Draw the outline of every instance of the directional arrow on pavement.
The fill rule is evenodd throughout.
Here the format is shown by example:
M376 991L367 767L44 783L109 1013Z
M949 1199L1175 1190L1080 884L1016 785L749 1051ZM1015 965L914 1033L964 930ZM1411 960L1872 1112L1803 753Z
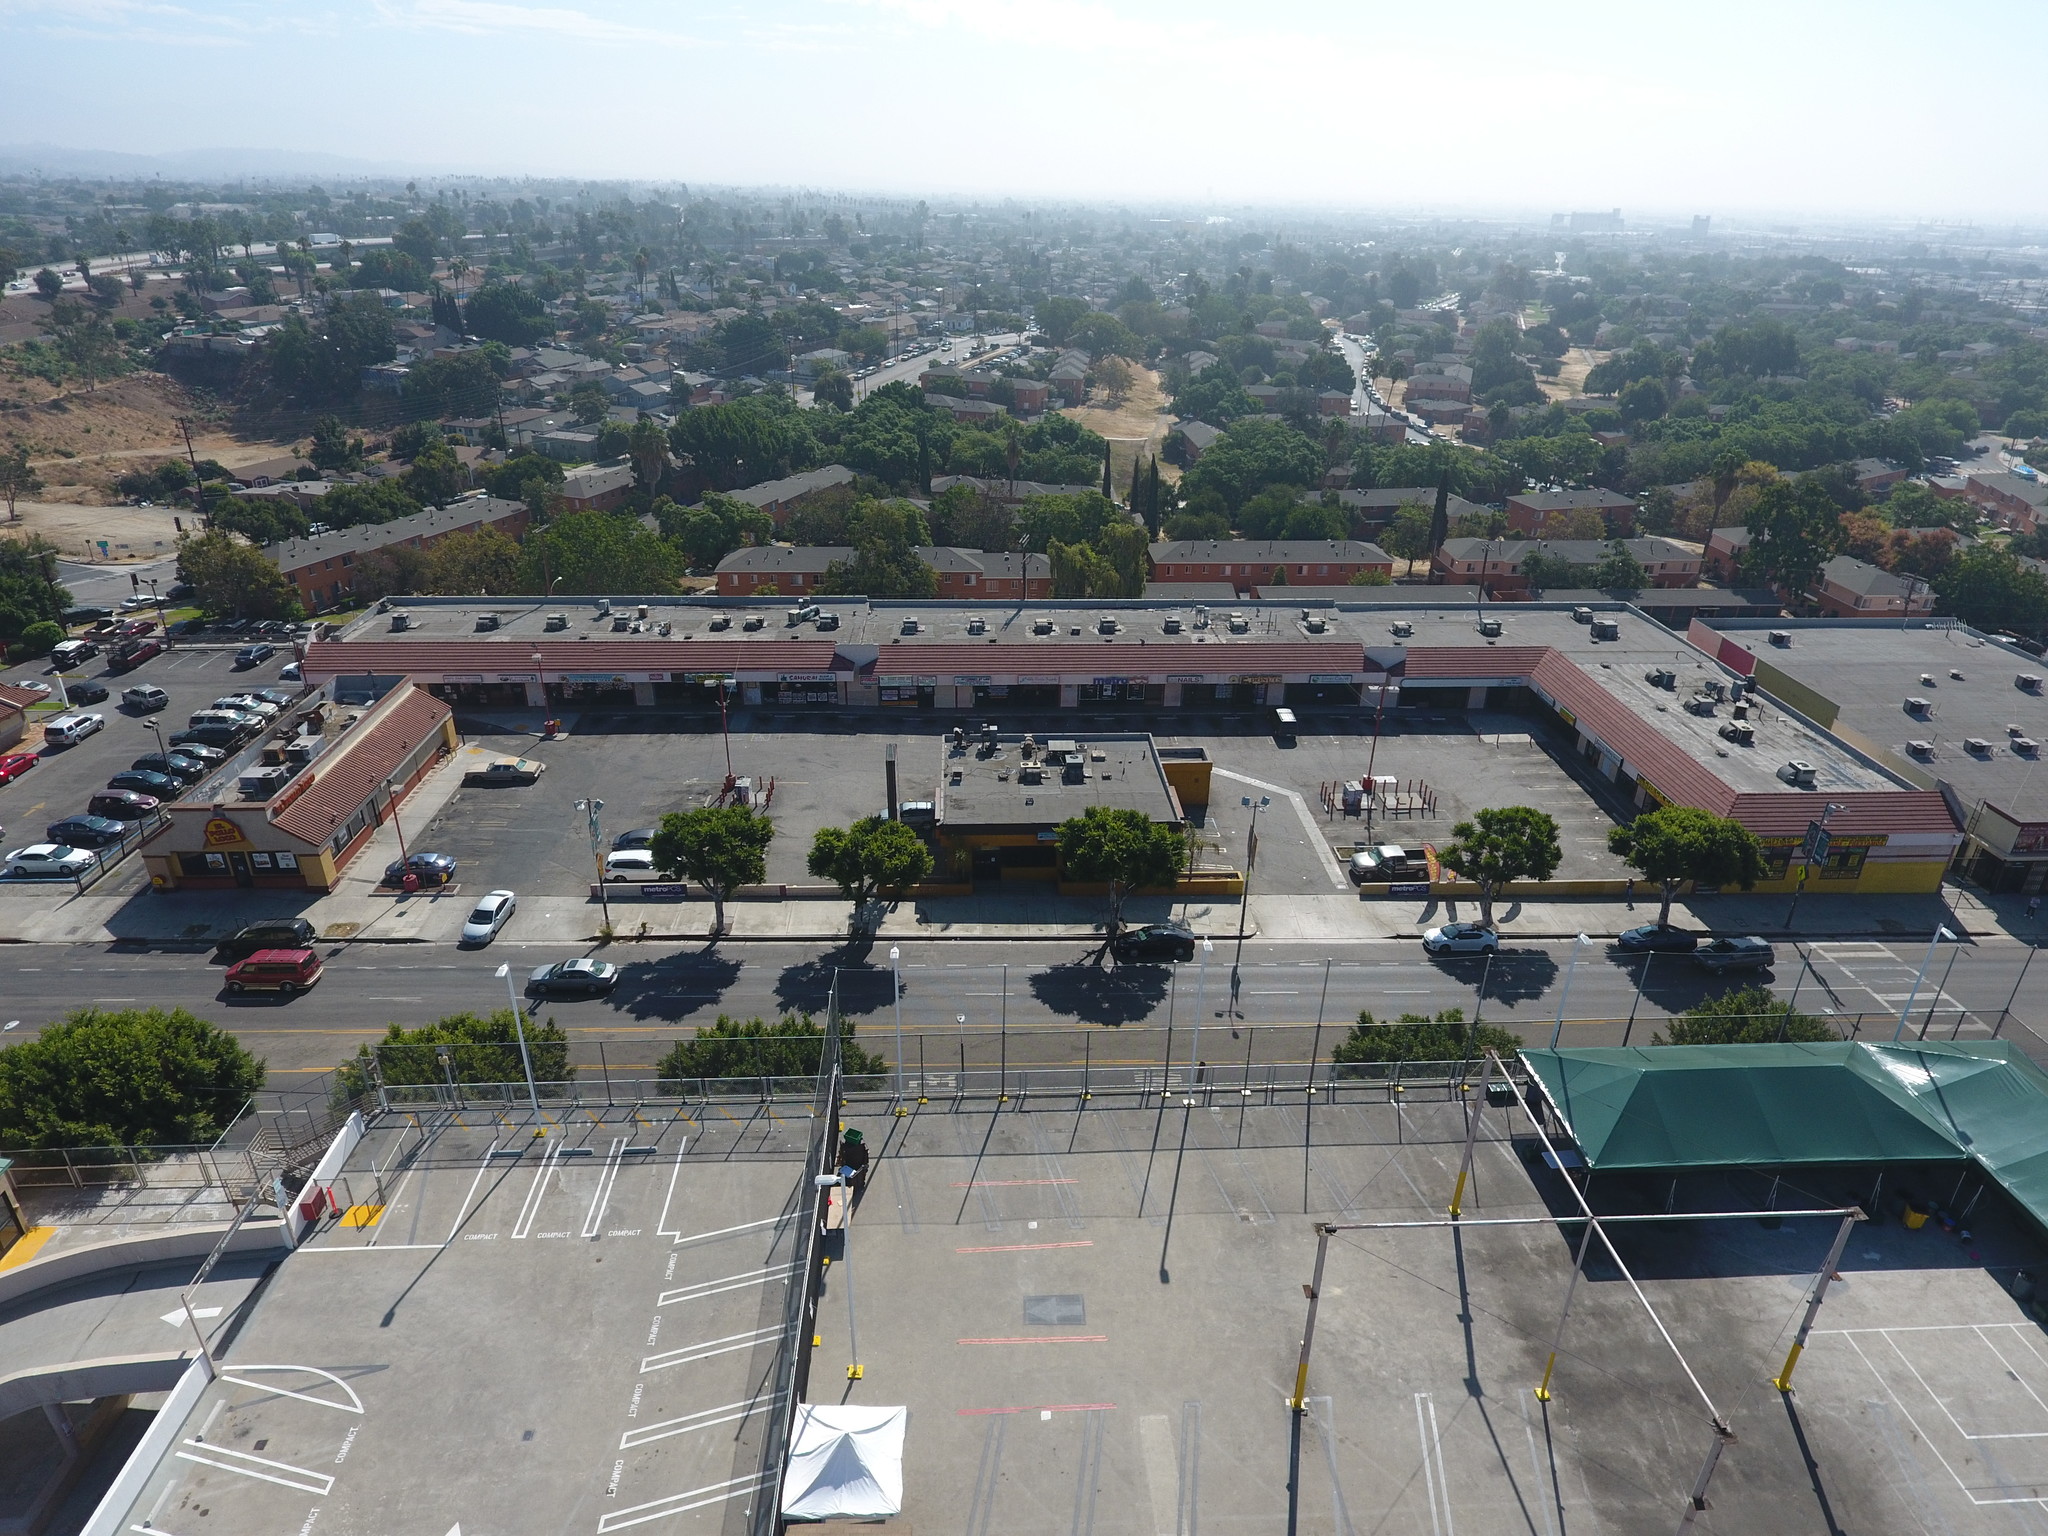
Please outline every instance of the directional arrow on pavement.
M224 1309L219 1306L193 1308L190 1315L195 1319L204 1320L220 1316ZM161 1315L161 1320L174 1326L184 1324L187 1314L181 1309Z

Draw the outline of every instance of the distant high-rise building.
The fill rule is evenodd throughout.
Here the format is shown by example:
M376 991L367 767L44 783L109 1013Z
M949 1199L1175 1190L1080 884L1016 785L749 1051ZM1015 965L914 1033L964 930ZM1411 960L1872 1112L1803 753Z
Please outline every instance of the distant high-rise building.
M1575 232L1587 232L1618 231L1624 228L1621 210L1617 208L1604 212L1588 212L1574 211L1570 216L1570 228Z
M1692 220L1692 236L1697 237L1705 237L1710 233L1711 215L1695 215Z

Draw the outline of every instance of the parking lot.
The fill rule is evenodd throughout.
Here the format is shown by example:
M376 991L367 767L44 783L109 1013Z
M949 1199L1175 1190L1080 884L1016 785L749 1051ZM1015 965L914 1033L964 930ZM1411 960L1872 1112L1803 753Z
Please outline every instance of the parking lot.
M278 672L292 657L288 646L260 665L240 670L234 665L235 642L178 647L127 673L106 673L104 654L68 675L71 681L90 678L109 688L109 699L78 708L105 717L104 728L65 748L50 743L38 749L39 764L22 777L0 788L0 836L7 850L46 841L45 827L64 817L82 813L93 793L139 758L159 751L159 731L165 740L186 726L188 716L221 696L249 688L279 686ZM144 683L162 688L171 697L168 707L149 715L121 706L121 690ZM113 891L145 884L139 860L131 860L98 890ZM45 662L9 669L8 678L50 681L54 674ZM0 889L19 883L0 879ZM56 712L37 710L45 719ZM30 890L45 889L39 881Z

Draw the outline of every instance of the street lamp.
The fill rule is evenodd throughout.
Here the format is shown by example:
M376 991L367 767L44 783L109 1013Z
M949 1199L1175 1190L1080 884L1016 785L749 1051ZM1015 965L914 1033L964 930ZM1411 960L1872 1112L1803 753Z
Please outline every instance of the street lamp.
M1252 873L1256 856L1256 824L1259 811L1271 804L1271 796L1260 796L1255 803L1249 796L1241 796L1241 806L1251 810L1246 849L1245 885L1240 905L1240 916L1233 967L1233 978L1237 975L1244 940Z
M721 725L727 768L726 786L729 790L734 781L730 747L728 704L728 687L736 678L721 676L715 679L705 679L705 686L717 686L721 717Z
M384 784L387 797L387 809L400 844L401 857L400 864L400 886L402 890L410 888L405 883L410 880L416 888L418 877L410 867L408 854L398 812L398 787L395 780L387 779Z
M1810 861L1803 857L1790 906L1783 927L1789 931L1792 927L1798 904L1806 882ZM1824 806L1819 819L1819 826L1824 832L1829 818L1845 809L1841 803L1830 802Z
M601 848L602 831L600 817L605 802L595 798L575 801L573 807L587 815L589 841L595 867L606 929L610 929L611 921Z
M1944 937L1954 942L1957 937L1944 926L1938 926L1931 940L1915 979L1912 989L1900 1013L1893 1037L1894 1043L1900 1039L1907 1021L1917 1000L1917 995L1938 945Z
M904 1093L901 1015L900 947L892 945L889 955L892 977L892 994L894 1005L895 1045L895 1093L899 1103Z
M1203 999L1207 958L1214 948L1212 941L1205 937L1202 942L1202 960L1198 972L1198 1005L1191 1048L1189 1082L1192 1086L1199 1082L1200 1063L1199 1042L1203 1019ZM1164 1077L1162 1073L1162 1094L1165 1090Z
M527 1044L523 1031L522 1010L511 976L510 965L506 963L499 966L495 973L496 977L505 980L508 994L516 1036L529 1095L530 1106L537 1116L539 1112L536 1087Z
M1559 1043L1566 1004L1577 961L1584 947L1589 945L1594 941L1582 931L1575 938L1571 957L1568 963L1563 984L1560 991L1552 1038L1550 1043L1551 1049L1556 1049Z

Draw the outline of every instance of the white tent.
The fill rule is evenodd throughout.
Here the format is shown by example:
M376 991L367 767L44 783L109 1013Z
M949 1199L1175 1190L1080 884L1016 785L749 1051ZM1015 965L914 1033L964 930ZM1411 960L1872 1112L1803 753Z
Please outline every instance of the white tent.
M782 1513L786 1519L808 1520L847 1516L877 1518L902 1512L902 1457L908 1408L805 1404L799 1408L783 1486Z

